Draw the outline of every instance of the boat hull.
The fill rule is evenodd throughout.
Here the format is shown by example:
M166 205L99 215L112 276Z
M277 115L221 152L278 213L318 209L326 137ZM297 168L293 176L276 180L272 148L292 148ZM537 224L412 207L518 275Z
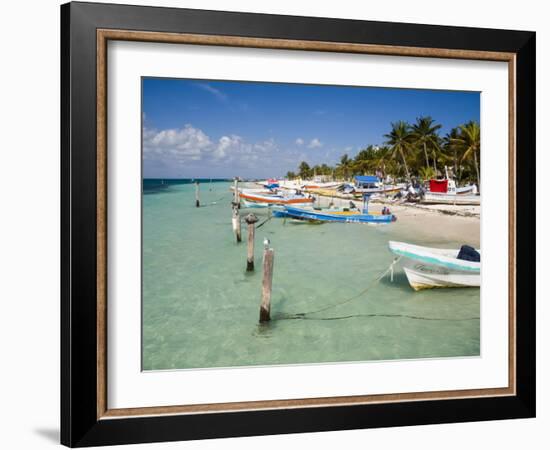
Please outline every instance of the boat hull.
M390 250L400 257L401 263L410 285L414 290L419 290L431 288L468 287L480 287L480 262L459 260L455 257L459 250L447 250L435 249L390 241Z
M288 217L292 217L297 219L313 221L348 223L390 223L395 220L393 215L361 214L350 212L332 212L314 211L285 206L285 212Z
M240 199L246 207L258 207L263 208L276 205L311 205L315 199L307 197L286 197L271 195L264 195L253 193L240 192L239 195Z
M421 202L421 203L426 204L442 204L465 205L480 205L480 195L464 194L457 194L431 193L427 192Z
M480 287L480 274L457 273L453 273L440 267L427 265L410 261L408 265L404 265L403 269L410 285L415 291L433 288L468 287Z
M277 205L259 202L246 200L242 198L241 197L241 202L244 208L265 208L277 206Z
M381 187L371 188L357 188L354 192L361 195L366 194L374 195L377 194L394 194L400 192L406 186L402 185L398 186L399 185L386 185Z

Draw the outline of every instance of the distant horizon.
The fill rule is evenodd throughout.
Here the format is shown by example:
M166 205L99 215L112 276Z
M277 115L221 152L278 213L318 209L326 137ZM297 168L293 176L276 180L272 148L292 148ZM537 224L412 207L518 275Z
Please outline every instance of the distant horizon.
M480 122L480 93L476 92L326 85L231 81L216 81L192 79L142 78L142 150L144 179L230 179L236 177L260 179L273 177L282 178L289 171L295 171L302 160L312 166L325 163L333 166L344 153L352 157L369 145L384 145L384 134L389 133L392 122L403 120L411 123L421 116L430 116L442 126L440 132L442 136L453 128L472 120Z

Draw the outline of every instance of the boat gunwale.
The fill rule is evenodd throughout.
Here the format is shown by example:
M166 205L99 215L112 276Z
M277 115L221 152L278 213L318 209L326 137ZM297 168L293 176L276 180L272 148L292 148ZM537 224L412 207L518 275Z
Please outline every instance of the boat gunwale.
M451 257L431 251L432 250L441 250L456 251L458 255L459 250L451 249L440 249L414 245L396 241L390 241L388 243L390 251L398 256L425 263L438 266L442 266L450 269L473 273L480 273L481 266L481 262L469 261ZM479 248L475 250L479 252ZM460 260L460 264L456 262Z

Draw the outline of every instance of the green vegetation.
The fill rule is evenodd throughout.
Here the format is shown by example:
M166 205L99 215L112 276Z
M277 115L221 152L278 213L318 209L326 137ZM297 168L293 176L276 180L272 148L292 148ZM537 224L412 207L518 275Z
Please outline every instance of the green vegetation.
M468 182L476 182L480 185L480 125L474 121L457 126L444 136L439 135L440 126L430 116L418 117L414 124L400 121L391 124L391 130L384 136L385 142L381 145L369 145L352 157L347 154L342 155L339 162L333 167L326 164L311 166L303 160L299 165L297 172L287 172L287 179L299 178L308 179L315 175L329 177L333 179L350 180L355 176L380 173L384 176L389 175L395 179L410 180L413 176L423 180L445 175L445 165L449 168L451 175L455 177L459 183Z

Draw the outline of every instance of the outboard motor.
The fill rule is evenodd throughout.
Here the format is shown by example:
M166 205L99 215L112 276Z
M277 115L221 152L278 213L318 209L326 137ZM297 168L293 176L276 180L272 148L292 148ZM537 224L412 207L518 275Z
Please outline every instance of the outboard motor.
M467 245L462 245L458 254L457 259L466 260L464 261L480 262L480 255L475 248L472 247Z

